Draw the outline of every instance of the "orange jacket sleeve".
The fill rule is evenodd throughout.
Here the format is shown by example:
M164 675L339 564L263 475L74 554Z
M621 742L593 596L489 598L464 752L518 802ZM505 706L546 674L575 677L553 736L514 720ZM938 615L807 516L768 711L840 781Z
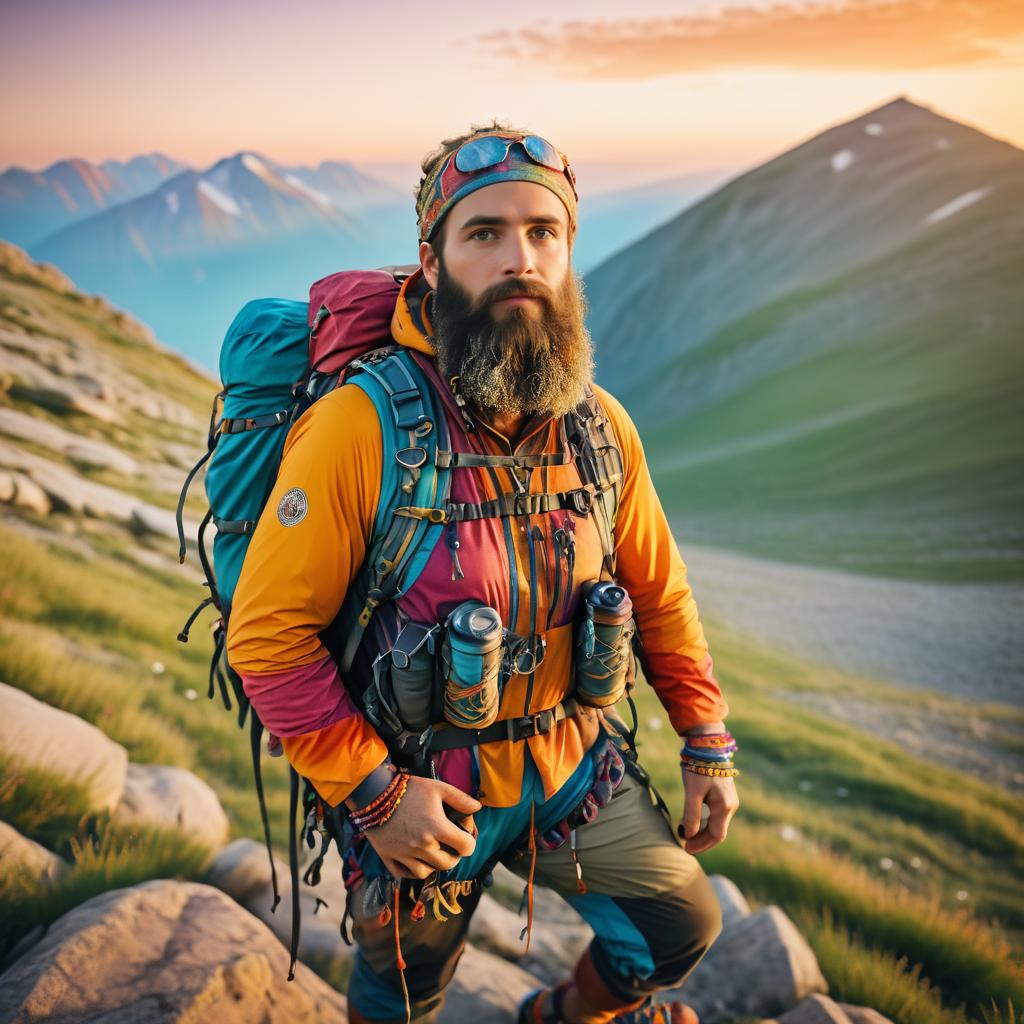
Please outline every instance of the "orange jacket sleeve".
M267 728L280 737L288 760L332 806L341 802L387 755L386 746L355 705L318 634L333 621L363 561L372 530L381 481L382 435L375 407L363 390L350 384L317 401L290 430L277 479L248 548L228 623L228 661L242 677L246 692Z
M729 709L713 673L713 665L684 564L655 489L638 432L625 408L605 390L595 386L595 392L612 425L623 458L624 475L616 526L617 579L630 594L641 639L647 677L667 712L675 731L681 735L694 725L723 720Z

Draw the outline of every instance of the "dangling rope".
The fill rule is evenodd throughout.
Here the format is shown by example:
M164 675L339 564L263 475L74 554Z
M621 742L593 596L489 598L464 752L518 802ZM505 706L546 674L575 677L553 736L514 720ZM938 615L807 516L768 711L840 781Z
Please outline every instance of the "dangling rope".
M395 945L396 949L396 964L399 974L403 992L406 1016L406 1024L411 1024L411 1006L408 988L405 976L407 965L402 954L400 939L400 895L402 878L396 879L394 890L394 908L393 913Z
M531 811L529 845L531 857L531 862L527 886L527 924L520 934L520 939L526 938L526 947L524 954L529 952L530 942L532 935L533 911L534 881L537 853L537 847L535 827L535 802L531 799Z

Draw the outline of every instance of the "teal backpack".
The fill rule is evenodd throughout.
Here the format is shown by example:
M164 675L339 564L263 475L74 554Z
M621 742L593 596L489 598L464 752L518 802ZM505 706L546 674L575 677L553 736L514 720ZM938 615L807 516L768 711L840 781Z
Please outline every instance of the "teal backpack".
M271 869L275 909L279 900L260 761L263 726L244 693L241 679L227 662L225 644L231 604L249 542L275 482L289 429L311 404L347 381L362 387L374 403L382 426L385 467L370 553L331 630L346 638L345 666L349 665L375 607L386 602L401 584L412 585L444 529L439 523L393 515L393 508L410 503L443 509L449 497L451 466L436 465L436 451L449 449L446 421L428 381L409 351L396 345L390 335L391 317L408 267L380 271L352 271L335 274L312 285L310 304L284 299L260 299L247 302L226 331L219 362L222 390L214 397L206 452L185 478L177 508L180 561L187 555L183 516L189 487L204 465L209 508L198 526L198 554L209 593L187 619L177 639L186 644L194 620L210 605L220 614L214 625L208 696L213 700L218 689L225 708L231 710L233 692L240 727L248 715L253 771ZM297 951L299 921L296 824L300 776L290 768L290 851L293 919L291 980ZM306 881L316 885L322 856L306 872ZM209 556L206 532L211 523L217 529ZM313 803L313 789L307 781L303 810Z

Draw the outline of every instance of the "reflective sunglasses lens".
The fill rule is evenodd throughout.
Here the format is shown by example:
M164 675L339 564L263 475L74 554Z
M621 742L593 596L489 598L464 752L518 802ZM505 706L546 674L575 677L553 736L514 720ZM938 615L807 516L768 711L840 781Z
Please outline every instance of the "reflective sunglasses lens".
M487 136L472 140L463 145L458 151L455 158L455 168L462 173L469 173L499 164L505 158L512 141L494 136Z
M557 171L564 171L565 165L559 153L549 142L539 136L531 135L524 138L522 143L528 154L535 162Z

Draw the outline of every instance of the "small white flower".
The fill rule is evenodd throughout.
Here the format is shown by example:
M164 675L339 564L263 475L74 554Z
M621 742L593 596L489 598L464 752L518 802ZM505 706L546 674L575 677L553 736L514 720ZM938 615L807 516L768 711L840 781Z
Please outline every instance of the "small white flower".
M911 868L915 870L919 870L922 865L922 861L920 857L915 856L910 859L909 864Z
M792 825L785 825L780 828L780 837L787 842L793 842L799 839L800 837L799 831Z
M187 700L192 701L196 700L198 696L196 689L189 688L184 691L184 696Z
M799 789L804 792L810 792L813 788L813 782L805 779L806 780L801 780L798 784Z
M969 898L969 894L967 890L962 889L957 891L956 895L956 899L961 902L965 901Z
M165 671L165 667L163 663L159 661L154 661L151 665L151 671L156 675L162 675Z
M838 786L835 791L837 797L844 799L849 796L849 791L846 787L842 786Z
M894 865L893 859L889 857L883 857L879 859L879 865L883 871L890 871Z
M653 731L659 731L663 726L663 721L661 717L657 716L652 716L648 722L648 727Z

